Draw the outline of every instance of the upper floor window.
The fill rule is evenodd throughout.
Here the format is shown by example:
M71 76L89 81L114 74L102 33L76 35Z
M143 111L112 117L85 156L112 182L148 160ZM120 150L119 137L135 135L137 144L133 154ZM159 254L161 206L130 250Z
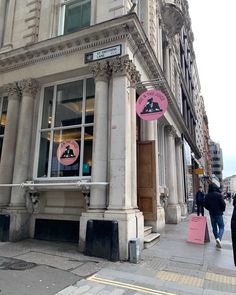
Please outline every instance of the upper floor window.
M59 30L59 35L76 32L77 31L85 27L86 27L90 26L91 10L91 0L64 0L61 5L60 9L61 9L60 13Z
M6 123L7 107L8 104L7 97L1 97L0 95L0 157L1 159L2 148L3 144L4 134Z
M39 148L37 170L37 177L51 178L52 177L82 177L91 175L92 161L93 130L94 120L95 85L93 77L85 79L45 87L43 90L43 100L41 121L39 131Z

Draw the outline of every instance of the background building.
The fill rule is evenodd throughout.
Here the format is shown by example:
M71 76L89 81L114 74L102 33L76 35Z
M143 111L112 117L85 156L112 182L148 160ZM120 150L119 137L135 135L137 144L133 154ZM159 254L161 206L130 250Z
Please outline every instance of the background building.
M232 176L227 177L223 180L223 184L224 192L228 192L232 194L230 195L234 195L236 192L236 175L232 175Z
M220 183L221 186L223 182L222 174L223 168L223 158L222 149L220 148L220 144L215 142L211 140L210 143L211 161L212 165L211 166L212 170L212 174L214 174L218 179Z

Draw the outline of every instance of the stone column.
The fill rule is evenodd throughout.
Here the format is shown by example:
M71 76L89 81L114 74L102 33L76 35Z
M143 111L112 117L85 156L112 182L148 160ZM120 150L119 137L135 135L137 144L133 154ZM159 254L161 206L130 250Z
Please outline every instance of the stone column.
M7 14L5 20L5 31L4 35L3 44L4 49L8 49L12 48L12 38L14 21L15 11L16 0L9 0L9 4Z
M181 210L181 216L186 216L187 214L187 206L185 202L184 180L183 159L182 150L182 145L183 143L181 138L176 138L176 158L177 176L177 188L178 202L180 206Z
M31 144L31 138L33 121L34 105L34 100L38 87L36 80L30 79L19 82L19 86L21 90L22 94L22 99L21 104L19 121L18 128L18 133L16 145L16 150L14 167L13 178L13 183L19 184L25 182L28 178L29 160L30 156ZM9 237L10 241L15 241L29 237L29 215L25 207L26 204L25 199L25 190L20 187L13 187L11 194L11 202L9 207L9 211L11 216L10 225L10 233Z
M179 223L181 219L181 210L179 204L178 206L177 189L176 167L175 146L175 142L176 132L173 126L169 125L166 127L167 137L167 156L166 160L167 166L167 182L169 194L168 197L168 205L166 209L166 223Z
M7 111L6 124L4 133L4 137L2 150L2 154L0 164L0 183L5 184L11 184L12 180L14 164L15 154L16 141L17 135L18 119L20 100L20 92L18 87L16 83L12 83L5 86L5 90L8 95L8 104ZM0 187L0 207L5 207L9 205L10 200L11 188L9 187Z
M5 27L4 22L5 24L5 20L6 4L6 0L0 0L0 48L1 48L3 41L4 31Z
M130 239L139 237L143 243L144 230L143 223L143 214L135 207L134 196L134 186L137 177L136 170L136 160L133 154L134 150L133 140L134 142L134 125L136 115L132 108L134 104L134 96L131 98L130 86L134 75L138 75L136 68L127 55L111 60L110 63L113 74L111 96L111 116L110 131L109 180L109 204L108 209L104 214L105 219L117 220L119 228L119 240L120 260L128 259L128 244Z
M167 42L165 42L164 53L164 57L163 64L164 64L163 68L166 79L170 86L170 60L169 47Z
M95 85L95 102L94 125L93 151L92 162L92 182L107 182L107 168L108 146L108 88L109 66L106 60L102 62L98 62L92 66L92 71L94 75L96 84ZM90 196L90 204L89 209L100 210L100 208L103 212L106 207L107 199L107 186L92 186Z
M19 86L22 93L22 97L20 113L18 128L18 133L16 147L16 151L14 168L13 179L13 183L19 184L27 180L28 176L29 159L30 155L31 143L31 137L33 120L34 104L34 100L38 87L36 80L30 79L19 82ZM11 206L25 207L25 200L24 196L25 194L24 189L14 188L13 187L11 197Z

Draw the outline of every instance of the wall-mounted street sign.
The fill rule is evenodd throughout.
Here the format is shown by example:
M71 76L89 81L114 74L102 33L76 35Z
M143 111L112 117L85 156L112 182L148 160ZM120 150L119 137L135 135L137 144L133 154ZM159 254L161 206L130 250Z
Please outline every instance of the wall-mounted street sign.
M158 90L148 90L141 94L138 99L136 103L136 111L138 115L141 119L149 121L152 120L156 120L163 116L166 111L168 106L168 102L167 98L164 93Z
M117 45L112 47L101 49L97 51L91 52L85 54L85 63L93 62L94 61L108 58L121 55L122 51L122 49L121 44Z
M73 164L77 161L79 154L79 147L78 143L74 140L63 140L58 147L57 152L57 156L58 162L62 164L63 165L68 166Z

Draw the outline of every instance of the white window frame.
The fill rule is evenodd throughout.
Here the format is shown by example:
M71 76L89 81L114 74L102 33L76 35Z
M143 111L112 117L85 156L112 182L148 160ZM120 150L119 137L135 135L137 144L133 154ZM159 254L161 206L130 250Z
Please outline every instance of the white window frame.
M82 120L81 124L73 125L72 124L71 128L69 126L63 127L55 127L54 124L56 108L56 102L57 86L63 84L83 80L83 96L82 109L84 115L86 109L85 101L86 103L86 79L93 78L90 74L86 76L76 77L77 78L63 80L52 83L46 84L41 88L39 109L39 113L37 125L37 130L35 150L35 158L33 172L33 179L37 181L58 181L63 180L61 181L70 180L91 180L91 176L82 176L83 163L84 155L84 131L86 127L94 126L95 122L91 123L85 123L85 117L87 116L82 115ZM67 177L66 176L62 177L58 176L59 177L51 177L52 152L53 148L53 141L54 131L61 130L70 129L75 129L77 128L81 128L81 138L79 176ZM51 131L50 145L49 150L48 166L47 177L38 177L38 167L40 148L41 132ZM48 87L54 87L53 98L52 117L53 127L49 128L41 128L42 124L43 107L44 99L44 90Z
M72 3L76 1L77 0L63 0L60 5L59 10L59 16L58 27L58 31L57 35L60 36L60 35L64 35L65 16L66 10L66 5ZM81 0L79 1L84 3L88 2L91 2L91 6L90 19L90 25L91 25L92 7L92 0Z

